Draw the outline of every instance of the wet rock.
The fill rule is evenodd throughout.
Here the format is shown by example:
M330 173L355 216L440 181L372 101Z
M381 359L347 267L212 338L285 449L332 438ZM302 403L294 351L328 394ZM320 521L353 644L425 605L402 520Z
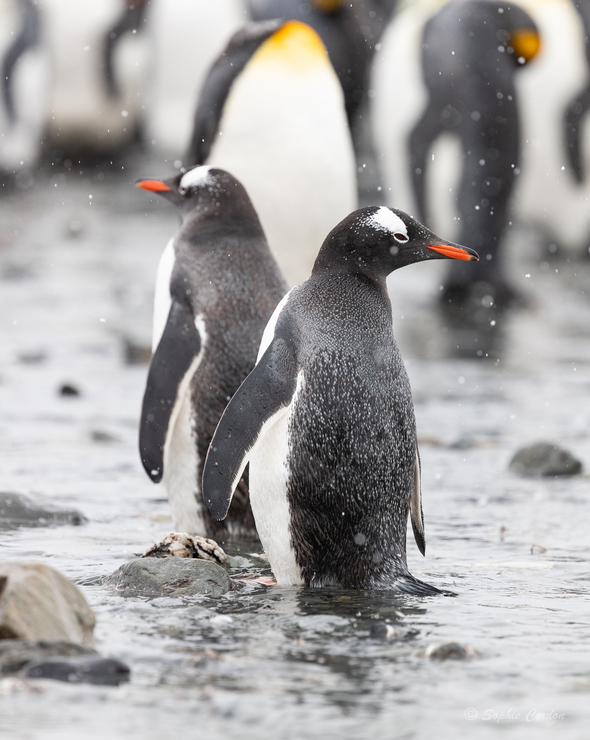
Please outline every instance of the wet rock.
M75 585L54 569L42 564L0 563L0 639L12 639L58 641L65 641L80 644L88 644L91 640L95 622L95 618L83 595Z
M150 557L128 561L107 579L107 584L112 585L118 593L124 596L145 596L149 597L205 595L213 597L218 597L232 589L231 578L222 567L212 561L190 558L168 557L161 558Z
M370 637L374 639L389 639L399 634L398 630L392 626L382 621L372 623L370 630Z
M0 530L14 529L22 527L36 527L70 525L78 526L88 521L78 510L64 510L42 508L28 497L21 494L6 492L0 492Z
M33 641L9 639L0 641L0 676L14 675L30 663L56 657L72 657L96 655L96 650L80 645L63 641Z
M30 663L23 668L20 675L24 678L39 678L50 679L74 683L86 683L98 685L110 685L115 686L130 680L130 670L128 666L119 660L94 656L80 656L76 657L56 657Z
M196 558L213 561L223 565L227 565L227 557L224 551L214 540L192 535L185 533L169 532L161 542L149 548L142 556L144 558L150 557L161 558L171 557L190 558Z
M551 443L539 442L518 451L512 459L509 465L509 470L519 475L528 477L543 476L573 476L582 472L582 463L567 451Z
M68 383L60 385L59 391L59 395L63 397L76 397L80 396L80 392L78 388L72 384Z
M466 660L474 657L475 651L471 646L467 646L456 642L450 642L442 644L435 644L428 646L425 652L425 656L433 660L441 661L448 660Z

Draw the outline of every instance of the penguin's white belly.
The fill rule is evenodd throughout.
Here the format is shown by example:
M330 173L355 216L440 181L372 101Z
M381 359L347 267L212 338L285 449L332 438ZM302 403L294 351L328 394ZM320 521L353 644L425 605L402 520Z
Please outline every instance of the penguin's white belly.
M268 558L275 578L280 585L297 585L303 583L301 572L296 562L291 540L291 516L287 496L287 486L288 476L287 459L289 447L288 440L288 428L289 414L283 412L281 418L273 424L264 437L264 444L256 447L250 459L249 485L250 489L250 500L258 534Z
M175 262L174 238L171 238L168 243L160 259L157 270L154 300L154 304L152 336L152 352L155 352L166 326L171 306L170 282Z
M196 437L189 392L185 392L180 402L177 417L166 441L164 456L164 470L163 479L171 510L175 531L185 532L194 535L205 536L206 533L201 505L197 502L200 495L198 484L199 469L197 456Z
M163 459L164 470L162 479L167 493L173 519L175 530L201 536L206 536L200 482L201 472L197 452L196 420L191 399L191 382L203 358L207 341L206 327L203 316L199 314L195 317L194 322L201 341L201 347L180 383L170 419L165 441Z
M342 92L334 72L328 64L299 72L270 64L254 63L235 82L226 102L217 136L206 164L227 169L243 183L259 215L271 249L289 283L298 284L309 277L320 246L330 230L356 207L356 180L354 154L344 108Z

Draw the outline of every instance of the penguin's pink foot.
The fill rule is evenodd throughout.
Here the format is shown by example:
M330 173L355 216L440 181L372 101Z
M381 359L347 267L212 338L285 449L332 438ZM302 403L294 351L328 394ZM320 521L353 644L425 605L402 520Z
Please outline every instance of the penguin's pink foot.
M276 586L279 584L273 579L268 577L248 578L246 577L244 578L235 579L238 581L247 583L251 584L260 583L264 585L271 586Z

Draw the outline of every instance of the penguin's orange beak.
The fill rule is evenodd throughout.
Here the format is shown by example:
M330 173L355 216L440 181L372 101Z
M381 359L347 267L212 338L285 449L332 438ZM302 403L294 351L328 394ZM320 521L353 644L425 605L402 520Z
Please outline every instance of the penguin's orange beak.
M458 247L447 245L429 245L428 248L440 253L449 258L467 261L479 261L479 257L476 252L467 248Z
M138 180L135 184L135 186L149 191L156 192L161 192L170 191L170 187L163 182L158 180Z

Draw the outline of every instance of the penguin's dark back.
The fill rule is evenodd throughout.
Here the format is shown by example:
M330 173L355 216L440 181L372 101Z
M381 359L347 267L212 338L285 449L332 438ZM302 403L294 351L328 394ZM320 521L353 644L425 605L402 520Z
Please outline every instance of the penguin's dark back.
M295 293L290 313L285 317L297 337L298 363L304 378L293 410L289 428L289 465L288 495L292 516L292 543L305 580L313 585L370 583L375 587L390 585L396 574L406 569L405 535L416 450L415 421L409 381L394 339L390 304L381 287L336 274L310 278L305 289Z

